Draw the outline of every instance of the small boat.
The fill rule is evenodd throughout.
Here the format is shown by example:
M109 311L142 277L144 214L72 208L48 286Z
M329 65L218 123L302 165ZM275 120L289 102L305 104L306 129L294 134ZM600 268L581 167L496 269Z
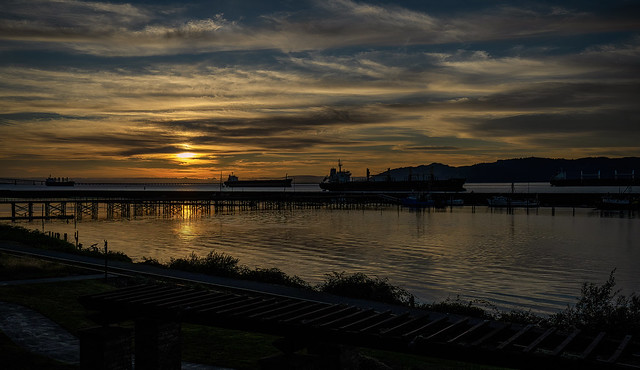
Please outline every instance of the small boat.
M291 187L292 182L292 178L277 179L257 180L239 180L237 176L232 174L228 176L228 180L223 183L227 187Z
M638 199L634 199L629 196L616 196L606 195L608 196L603 196L597 205L597 208L603 210L621 210L640 209L640 202Z
M503 196L494 196L494 197L487 199L488 203L490 207L538 207L539 205L538 200L532 199L513 199L509 197Z
M463 206L464 204L464 200L462 199L448 199L445 201L445 205L450 206Z
M56 178L49 176L45 181L45 185L48 186L73 186L75 185L75 181L68 180L70 179L68 178Z
M414 195L406 197L401 200L401 205L406 207L415 208L423 208L435 206L435 202L429 194L422 194L420 195Z

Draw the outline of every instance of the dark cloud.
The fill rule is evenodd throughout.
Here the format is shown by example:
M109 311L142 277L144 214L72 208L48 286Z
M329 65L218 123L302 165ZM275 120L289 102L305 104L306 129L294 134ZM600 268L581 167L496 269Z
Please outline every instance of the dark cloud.
M476 123L468 123L469 129L475 133L484 136L522 136L546 134L574 134L582 136L587 133L596 135L594 137L604 136L623 137L633 137L640 141L640 110L626 111L614 110L616 111L602 111L597 113L543 114L526 114L490 119L480 120Z
M175 144L177 142L181 142L180 138L163 132L157 131L153 133L147 132L132 132L116 132L97 134L90 134L67 132L64 135L53 132L49 132L45 133L41 136L33 137L33 141L43 141L53 146L63 145L68 148L76 148L77 156L87 157L80 152L90 147L90 153L99 157L105 156L110 157L134 157L142 155L155 154L175 154L187 151L183 147Z
M325 108L319 111L312 109L308 112L284 115L280 114L268 115L258 118L211 118L162 121L146 121L147 124L177 131L198 132L219 135L227 138L250 137L265 137L303 131L319 129L327 126L344 125L359 125L386 122L391 117L381 114L375 114L362 109L349 110Z
M55 113L45 112L19 112L17 113L12 113L0 114L0 125L5 125L14 124L22 122L44 121L65 120L83 120L87 119L92 120L97 120L102 118L98 116L87 116L65 115Z
M136 146L130 149L118 152L118 155L127 156L134 156L150 154L176 154L181 153L186 151L183 147L172 146L170 145L168 146ZM123 141L119 143L123 146Z
M460 147L450 146L404 146L400 149L404 150L415 151L456 151L461 149Z
M154 129L96 135L66 133L64 136L49 132L39 139L52 143L63 143L69 145L91 145L99 149L102 155L115 155L128 157L144 155L165 154L176 154L188 151L204 155L212 153L221 154L234 152L227 147L236 146L239 153L251 152L276 151L287 152L304 150L320 145L355 145L357 140L319 135L314 131L326 126L356 123L362 124L380 120L381 117L370 117L366 115L344 111L326 109L319 113L268 117L257 119L248 119L234 118L161 121L145 122ZM225 146L224 150L208 149L185 149L184 144L199 146Z
M535 135L528 137L523 137L523 142L530 146L541 148L543 153L554 148L559 148L567 150L572 149L576 149L583 150L588 153L598 153L597 156L620 156L624 157L631 156L639 156L637 143L640 138L639 134L626 134L623 132L603 132L596 135L591 135L577 132L575 133L562 136L558 135Z
M197 144L212 144L241 145L244 147L243 151L248 152L262 151L266 149L287 152L304 150L308 150L319 145L354 145L358 142L348 139L344 139L334 140L329 138L319 137L263 137L257 136L255 137L233 138L221 136L203 136L194 138L192 141Z
M490 95L478 98L470 98L455 104L461 107L480 109L512 109L525 110L530 109L603 107L604 108L615 106L620 107L635 107L640 99L640 84L624 82L617 83L599 82L570 83L564 82L548 82L527 84L518 89Z

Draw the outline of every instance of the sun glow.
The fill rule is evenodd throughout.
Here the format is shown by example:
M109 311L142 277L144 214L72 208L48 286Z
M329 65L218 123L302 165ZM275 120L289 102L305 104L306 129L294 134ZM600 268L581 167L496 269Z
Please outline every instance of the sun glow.
M195 157L196 155L195 153L187 152L184 152L176 154L176 158L177 157L181 159L191 159Z

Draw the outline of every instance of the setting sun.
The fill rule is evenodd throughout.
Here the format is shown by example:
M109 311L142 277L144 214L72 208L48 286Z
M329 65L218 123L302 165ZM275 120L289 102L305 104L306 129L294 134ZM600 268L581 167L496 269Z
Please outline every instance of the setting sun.
M195 153L187 152L183 152L175 155L181 159L191 159L195 157L196 155Z

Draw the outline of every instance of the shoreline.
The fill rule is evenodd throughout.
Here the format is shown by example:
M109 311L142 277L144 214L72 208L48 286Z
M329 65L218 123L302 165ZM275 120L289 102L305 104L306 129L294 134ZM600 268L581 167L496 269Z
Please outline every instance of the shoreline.
M435 361L448 361L455 359L463 361L468 361L467 363L491 365L496 366L512 366L519 368L526 361L535 361L540 364L555 365L561 364L569 366L591 365L593 360L584 358L580 360L572 359L565 357L551 356L545 352L550 345L554 346L556 340L566 338L573 338L576 334L552 326L550 327L546 326L518 324L500 324L497 322L490 322L469 314L464 315L447 313L431 313L419 312L415 318L411 319L413 314L406 308L402 308L396 313L391 315L399 319L405 317L406 314L412 315L407 319L411 322L416 319L424 323L426 319L429 324L415 330L423 331L432 326L438 331L428 337L426 336L417 337L418 343L411 342L406 349L399 344L406 342L407 337L399 342L396 336L385 335L390 342L385 345L379 342L380 338L376 340L376 344L371 347L371 343L367 342L367 335L361 335L357 338L353 333L345 337L341 336L348 334L334 331L329 333L315 326L305 329L307 325L304 320L300 323L303 327L297 329L306 330L312 330L323 336L336 340L340 339L340 343L344 342L350 346L367 347L384 350L388 347L394 354L390 356L395 360L404 356L416 355L429 361L434 361L428 358L434 357L440 359ZM496 345L496 352L483 346L482 348L470 349L464 340L459 343L456 343L462 335L452 328L461 326L461 330L467 330L468 332L482 328L490 331L495 327L504 327L509 333L515 335L506 342L500 340L494 343L494 340L487 341L486 345ZM123 296L129 296L128 291L132 289L140 289L140 285L136 285L130 288L120 288L113 292L108 294L109 298L104 302L109 305L105 306L100 303L103 295L94 293L84 297L80 302L85 308L98 309L103 313L113 312L116 307L108 306L114 303L108 300L114 300L119 305L128 305L127 300L121 301L118 294L123 294ZM283 299L287 301L286 305L290 305L290 298L269 294L265 297L263 292L257 291L249 291L243 290L231 294L237 294L243 297L248 302L254 302L257 293L265 303L272 304L273 299ZM362 307L358 312L364 315L372 315L372 318L382 315L389 315L389 306L384 305L380 309L370 306ZM177 289L162 285L161 291L157 291L158 296L151 295L145 299L152 303L161 298L167 299L163 292L169 293L169 296L174 295L181 296L176 290ZM527 346L525 341L521 344L516 339L516 335L520 336L525 330L539 336L540 339L536 340ZM623 366L627 364L629 360L629 355L624 356L618 351L609 358L613 366ZM609 337L611 333L607 333L609 340L614 340L614 344L625 347L629 346L634 352L638 345L637 341L619 340L617 336ZM262 329L257 332L269 335L275 335L282 334L282 329L278 329L281 325L271 326L267 323L263 323ZM222 328L233 329L234 324L224 321L219 321L227 319L217 319L213 318L207 323L203 323L207 326L212 326L212 329L217 330L217 324L222 324ZM586 331L580 334L581 342L601 339L601 336L594 337L597 339L592 339L596 332ZM133 306L140 313L148 312L147 309L153 311L153 307L145 308L147 304L134 299L137 303ZM609 356L608 350L602 348L596 349L589 347L589 352L593 351L600 358L602 355ZM448 338L452 335L456 338L454 343L451 339L447 342L435 341L431 338L436 335ZM532 348L540 346L543 351L539 353L527 350L523 352L519 348L521 345L527 348ZM548 335L559 336L552 343L545 346L543 341ZM342 300L334 307L341 308L340 312L344 310L340 307L352 306L351 302ZM239 324L235 321L240 326L240 330L244 330L251 331L251 325ZM441 322L445 324L445 329L440 330L435 325ZM178 286L182 285L181 289L191 292L194 290L181 284L176 285ZM512 343L516 344L517 341L518 345L512 345L510 350L505 343ZM188 316L184 316L184 322L188 325L189 321ZM527 341L535 340L536 336L529 336ZM437 351L433 351L433 345L440 349ZM471 368L462 363L462 368ZM568 348L568 352L572 353L576 351ZM348 314L345 318L349 317L353 314ZM289 328L284 331L291 330L295 328ZM124 312L130 312L126 308ZM598 362L594 357L593 361L597 361L594 364ZM451 333L446 334L444 333L451 331ZM357 346L359 342L362 346ZM563 351L566 346L562 346ZM617 362L619 358L622 362ZM238 320L233 314L235 320ZM320 317L314 320L320 320Z

